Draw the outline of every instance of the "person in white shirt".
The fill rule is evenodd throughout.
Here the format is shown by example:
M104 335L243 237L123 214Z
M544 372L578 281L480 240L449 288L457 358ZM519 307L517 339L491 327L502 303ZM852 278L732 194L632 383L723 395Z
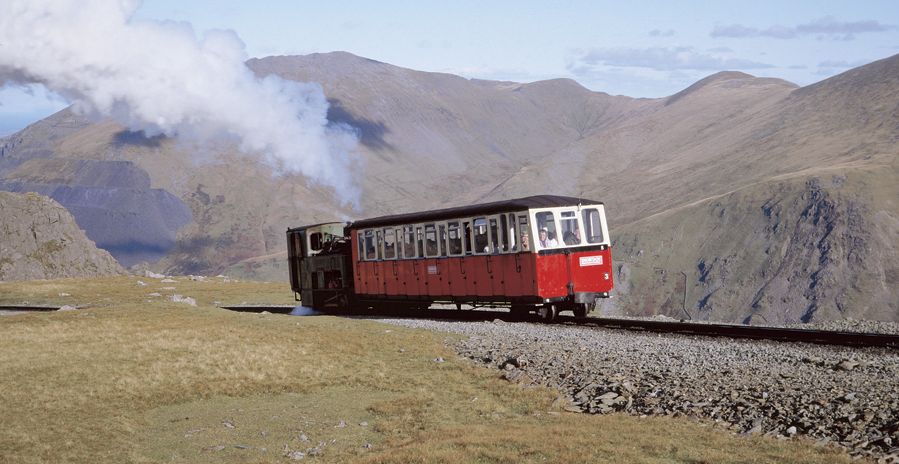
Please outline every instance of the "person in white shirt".
M553 248L558 246L558 242L553 238L548 238L548 232L546 228L541 228L539 232L539 238L538 242L542 248Z

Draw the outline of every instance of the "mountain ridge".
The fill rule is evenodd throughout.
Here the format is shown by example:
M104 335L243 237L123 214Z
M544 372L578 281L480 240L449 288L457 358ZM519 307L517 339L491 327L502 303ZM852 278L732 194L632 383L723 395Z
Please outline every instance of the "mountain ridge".
M899 82L889 74L899 65L898 55L803 88L781 80L734 72L716 73L667 98L637 99L591 91L570 80L558 79L526 83L474 80L446 74L415 71L345 53L251 59L247 65L261 77L272 73L288 79L319 82L330 102L329 121L356 126L360 137L359 156L364 169L357 174L363 192L361 209L355 212L338 203L331 192L297 176L278 176L229 144L214 145L202 161L194 160L190 148L164 137L149 139L109 121L91 122L64 110L0 143L0 183L28 171L28 160L49 158L59 172L30 180L76 179L75 162L53 160L84 160L126 162L150 178L150 188L163 190L182 203L192 219L178 230L174 245L155 266L161 271L197 274L227 272L283 280L284 268L278 264L286 226L375 216L545 193L598 198L608 205L610 226L630 243L655 244L673 240L658 224L672 222L671 213L696 217L707 229L696 234L716 237L703 247L697 242L684 247L691 254L677 257L675 273L683 271L693 279L687 287L699 293L699 263L712 263L731 241L754 240L738 231L725 235L699 212L703 205L721 201L725 210L744 210L753 223L741 226L763 238L799 245L805 242L766 229L769 217L757 214L770 199L763 192L774 184L793 207L783 210L786 222L810 227L807 236L819 236L818 224L803 222L800 204L832 212L830 223L859 211L856 223L877 225L878 234L845 233L872 246L897 248L889 239L899 206L883 199L892 178L899 124ZM622 290L639 284L650 300L623 293L616 311L645 312L647 301L664 301L678 289L651 282L645 274L620 272ZM746 293L757 282L749 277L743 282L726 281L736 287L710 295L703 308L758 307ZM731 272L764 273L760 268L780 261L738 253L728 257ZM804 306L833 304L834 296L825 292L802 300ZM835 169L850 180L848 190L835 187L826 173ZM709 315L741 321L753 314L715 310ZM880 275L891 275L895 256L886 252ZM850 313L821 310L816 317L835 317ZM862 297L850 291L852 304L868 307ZM880 318L899 318L896 314L868 311ZM634 238L636 226L654 231ZM777 317L796 318L795 313L780 309ZM795 259L800 275L810 262ZM819 195L817 204L803 203L803 197ZM628 256L631 250L622 242L614 245ZM897 295L890 292L872 298L881 301ZM835 275L849 275L832 266Z

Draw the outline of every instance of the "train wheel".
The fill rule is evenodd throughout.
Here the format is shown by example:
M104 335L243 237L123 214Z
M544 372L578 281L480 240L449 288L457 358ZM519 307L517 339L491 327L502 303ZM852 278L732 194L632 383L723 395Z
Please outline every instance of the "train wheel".
M573 309L573 312L576 319L585 319L588 313L588 308L587 304L580 303L582 304L576 304Z
M538 318L545 323L550 323L554 322L558 314L558 308L554 305L549 304L540 307L537 311Z

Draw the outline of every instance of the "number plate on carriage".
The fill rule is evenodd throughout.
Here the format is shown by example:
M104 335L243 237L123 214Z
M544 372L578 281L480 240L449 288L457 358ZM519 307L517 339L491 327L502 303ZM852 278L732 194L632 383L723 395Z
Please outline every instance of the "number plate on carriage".
M600 255L596 256L583 256L579 258L579 265L582 267L601 265L603 264L603 257Z

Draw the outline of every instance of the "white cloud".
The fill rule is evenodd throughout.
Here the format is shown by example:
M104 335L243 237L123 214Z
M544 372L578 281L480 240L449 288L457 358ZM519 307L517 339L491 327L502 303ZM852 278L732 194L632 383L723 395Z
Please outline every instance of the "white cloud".
M651 47L642 49L626 48L594 48L581 53L569 67L569 70L590 68L597 66L607 66L637 68L646 68L661 71L688 70L760 69L773 67L772 65L738 58L723 57L712 54L700 52L691 47Z
M654 29L649 32L649 36L656 37L671 37L675 35L675 31L672 29L662 30L658 29Z
M782 39L791 39L806 35L816 35L822 38L828 38L834 40L853 40L856 34L888 31L897 28L893 25L885 24L875 20L847 21L839 21L831 16L826 16L816 20L791 27L776 25L762 29L738 24L722 26L716 26L711 33L711 37L744 38L766 37Z

